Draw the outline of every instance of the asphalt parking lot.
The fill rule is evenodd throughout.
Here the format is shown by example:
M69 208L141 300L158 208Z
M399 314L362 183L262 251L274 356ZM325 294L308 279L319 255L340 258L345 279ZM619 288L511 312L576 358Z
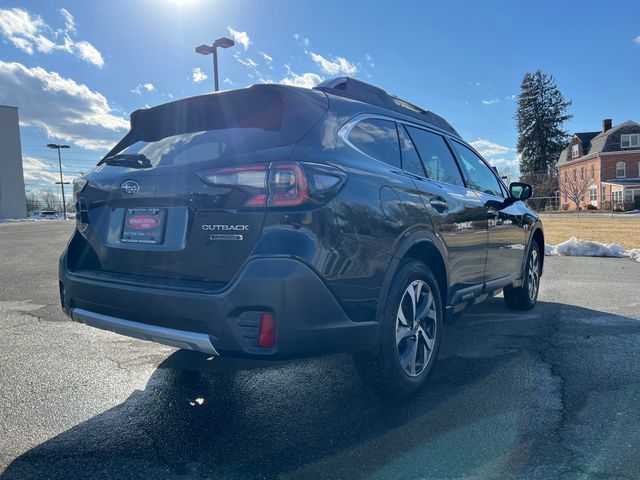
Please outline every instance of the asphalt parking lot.
M58 309L56 261L72 229L70 222L0 224L0 478L150 478L281 479L578 478L640 478L640 262L624 259L547 257L539 305L531 312L520 314L507 311L499 297L469 310L454 325L448 325L439 360L425 390L407 402L382 402L360 383L348 356L335 356L298 361L264 369L239 370L167 347L130 339L69 322Z

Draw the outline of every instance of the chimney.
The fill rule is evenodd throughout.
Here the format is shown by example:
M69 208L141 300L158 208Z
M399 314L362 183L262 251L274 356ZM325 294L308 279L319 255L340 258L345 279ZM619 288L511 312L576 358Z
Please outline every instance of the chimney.
M611 129L612 127L612 119L603 119L602 124L602 132L605 132Z

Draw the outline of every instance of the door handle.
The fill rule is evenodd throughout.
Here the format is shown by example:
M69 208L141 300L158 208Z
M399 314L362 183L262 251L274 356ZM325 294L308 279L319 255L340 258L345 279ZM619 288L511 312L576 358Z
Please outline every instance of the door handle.
M430 201L430 205L435 209L441 213L447 209L448 208L448 204L445 200L437 198L431 198Z

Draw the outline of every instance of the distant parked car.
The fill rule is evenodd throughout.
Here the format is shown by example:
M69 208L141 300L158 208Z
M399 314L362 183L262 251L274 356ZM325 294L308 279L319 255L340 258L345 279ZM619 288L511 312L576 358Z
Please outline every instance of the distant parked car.
M31 218L48 219L56 219L60 218L60 214L58 212L51 210L44 210L40 211L36 212L35 211Z
M442 118L363 82L345 78L327 81L313 89L266 85L190 98L132 113L131 130L95 168L73 182L78 226L60 261L60 291L62 308L73 320L131 336L214 355L274 359L338 352L353 352L362 377L387 392L401 397L416 391L424 382L437 357L444 318L502 291L508 308L527 311L536 304L543 265L544 240L541 222L523 201L532 195L532 186L516 182L507 187L486 161Z

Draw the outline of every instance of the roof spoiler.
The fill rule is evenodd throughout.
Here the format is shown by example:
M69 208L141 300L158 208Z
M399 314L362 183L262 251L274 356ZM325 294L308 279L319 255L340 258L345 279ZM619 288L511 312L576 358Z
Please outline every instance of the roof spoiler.
M431 112L416 106L407 101L391 95L381 88L372 85L355 79L350 77L339 77L326 80L318 84L314 89L375 105L401 113L431 124L436 127L460 138L458 132L443 118Z

